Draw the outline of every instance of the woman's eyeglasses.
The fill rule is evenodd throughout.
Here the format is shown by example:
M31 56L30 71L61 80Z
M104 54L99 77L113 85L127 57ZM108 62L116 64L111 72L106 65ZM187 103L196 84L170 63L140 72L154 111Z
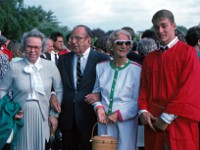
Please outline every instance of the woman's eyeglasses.
M29 50L35 49L33 50L38 51L43 47L39 46L36 46L26 45L26 49Z
M114 43L119 46L121 46L125 44L127 46L132 46L133 42L130 40L115 40Z

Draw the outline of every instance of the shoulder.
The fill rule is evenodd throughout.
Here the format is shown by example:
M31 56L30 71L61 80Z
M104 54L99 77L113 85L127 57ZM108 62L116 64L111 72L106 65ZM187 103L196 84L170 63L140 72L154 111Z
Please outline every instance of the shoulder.
M186 51L190 50L194 50L195 49L191 46L181 41L179 41L171 48L174 48L180 51L186 50Z
M177 53L177 55L184 57L182 58L189 57L192 55L195 55L196 57L197 53L194 47L191 46L181 41L179 41L172 47L173 51Z
M102 61L96 64L99 66L105 66L110 64L110 61L108 60L104 60L106 61Z
M61 58L61 60L71 57L75 56L74 55L74 53L73 52L69 52L61 55L59 55L59 61Z
M134 61L131 61L130 65L140 68L142 68L142 65Z
M25 59L21 59L21 60L14 62L16 61L11 62L13 61L10 62L11 67L16 67L25 66L26 64L26 63Z
M100 57L108 58L110 57L106 54L96 51L91 49L91 52L89 52L93 55Z
M43 59L41 59L41 64L46 68L57 68L54 62L49 60Z

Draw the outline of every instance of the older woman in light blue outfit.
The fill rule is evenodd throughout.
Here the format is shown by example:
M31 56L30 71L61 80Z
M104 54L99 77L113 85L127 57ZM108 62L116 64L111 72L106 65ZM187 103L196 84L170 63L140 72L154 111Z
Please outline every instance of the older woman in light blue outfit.
M57 121L58 113L50 109L49 103L52 85L56 93L58 99L61 103L63 89L60 75L58 70L56 66L53 62L46 60L40 58L42 48L45 36L41 32L36 29L32 30L32 31L25 33L22 39L22 48L25 52L25 58L17 62L11 63L10 69L4 77L0 85L0 89L13 90L13 102L19 103L22 107L23 113L24 126L20 129L19 133L19 137L16 146L14 146L14 150L45 150L45 140L49 139L50 132L50 128L55 131L57 127Z
M135 62L130 61L127 56L132 47L132 43L130 34L124 30L116 30L109 36L108 41L108 46L113 56L113 60L104 62L97 64L96 69L96 82L93 91L94 94L90 94L86 96L86 100L88 103L92 103L97 113L99 123L98 128L98 135L107 135L112 136L118 139L117 150L136 150L137 135L138 119L137 113L138 109L138 98L140 78L141 66ZM91 102L96 98L99 92L101 95L101 100L95 103Z

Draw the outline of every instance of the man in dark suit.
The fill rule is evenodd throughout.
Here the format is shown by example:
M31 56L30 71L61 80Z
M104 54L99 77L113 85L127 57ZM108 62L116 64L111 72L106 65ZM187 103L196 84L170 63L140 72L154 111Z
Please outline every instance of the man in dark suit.
M84 101L86 95L92 92L96 77L96 64L102 61L109 60L109 57L105 54L94 51L90 48L92 40L92 36L91 31L87 26L83 25L78 25L73 29L70 37L70 41L72 45L72 52L63 55L59 57L58 67L60 71L61 77L63 82L64 90L63 100L61 106L61 113L59 117L59 126L61 130L63 137L63 150L91 150L91 144L89 141L91 137L92 129L93 126L97 120L95 119L97 118L93 109L92 105L88 104Z

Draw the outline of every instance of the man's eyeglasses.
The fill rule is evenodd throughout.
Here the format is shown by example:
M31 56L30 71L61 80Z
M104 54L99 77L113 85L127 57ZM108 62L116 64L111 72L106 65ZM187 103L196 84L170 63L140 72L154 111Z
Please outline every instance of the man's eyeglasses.
M125 44L127 46L132 46L133 42L130 40L115 40L114 43L119 46L121 46Z
M41 48L41 46L36 46L26 45L26 49L28 50L32 50L33 49L37 51L39 51Z
M77 41L79 41L87 37L88 36L83 37L77 36L70 36L69 41L73 41L75 39Z

